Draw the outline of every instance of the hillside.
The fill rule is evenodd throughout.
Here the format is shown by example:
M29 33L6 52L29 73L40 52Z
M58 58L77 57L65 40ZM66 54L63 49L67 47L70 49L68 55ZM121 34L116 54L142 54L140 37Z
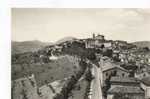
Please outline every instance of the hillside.
M150 41L141 41L137 42L133 42L132 44L136 45L138 47L149 47L150 49Z
M53 43L49 43L38 41L39 40L36 40L32 41L24 41L22 42L12 41L11 45L12 43L11 47L12 45L12 54L16 54L20 53L29 52L37 51L37 50L42 48L48 45L51 45Z
M20 78L25 76L23 75L34 74L35 76L35 78L37 82L38 87L39 86L44 85L46 81L51 82L55 81L56 80L61 80L72 75L79 70L79 66L78 59L75 58L70 56L64 56L55 61L52 61L48 63L44 64L36 63L28 65L22 64L12 64L12 80L14 80Z

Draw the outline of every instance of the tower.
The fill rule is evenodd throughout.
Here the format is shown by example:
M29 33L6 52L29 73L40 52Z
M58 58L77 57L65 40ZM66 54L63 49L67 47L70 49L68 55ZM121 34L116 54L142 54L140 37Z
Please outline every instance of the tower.
M93 33L93 39L95 39L95 33Z

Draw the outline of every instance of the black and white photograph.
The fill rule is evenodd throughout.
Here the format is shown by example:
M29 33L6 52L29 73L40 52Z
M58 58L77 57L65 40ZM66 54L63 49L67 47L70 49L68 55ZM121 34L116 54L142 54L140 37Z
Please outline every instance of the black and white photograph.
M11 99L150 99L150 9L138 8L11 8L11 79Z

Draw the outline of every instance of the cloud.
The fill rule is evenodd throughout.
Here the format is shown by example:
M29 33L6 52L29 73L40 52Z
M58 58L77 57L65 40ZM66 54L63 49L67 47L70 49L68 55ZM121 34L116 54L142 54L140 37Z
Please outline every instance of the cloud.
M100 33L106 35L108 39L118 39L131 41L146 40L150 40L149 36L150 32L150 10L148 9L97 9L99 8L93 9L41 9L21 9L17 8L19 9L13 9L12 14L12 24L13 40L31 40L37 38L43 41L56 41L61 38L65 36L73 36L81 38L87 37L91 36L93 32Z

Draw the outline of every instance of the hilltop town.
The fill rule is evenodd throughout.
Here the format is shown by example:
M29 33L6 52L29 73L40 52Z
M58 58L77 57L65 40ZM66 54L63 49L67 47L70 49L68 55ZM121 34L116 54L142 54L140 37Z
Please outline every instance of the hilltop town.
M37 50L28 52L13 54L12 57L12 92L12 99L150 99L150 51L149 47L139 47L133 44L126 41L116 40L107 40L104 35L96 34L93 33L92 38L80 39L73 38L69 40L60 42L55 44L47 45Z

